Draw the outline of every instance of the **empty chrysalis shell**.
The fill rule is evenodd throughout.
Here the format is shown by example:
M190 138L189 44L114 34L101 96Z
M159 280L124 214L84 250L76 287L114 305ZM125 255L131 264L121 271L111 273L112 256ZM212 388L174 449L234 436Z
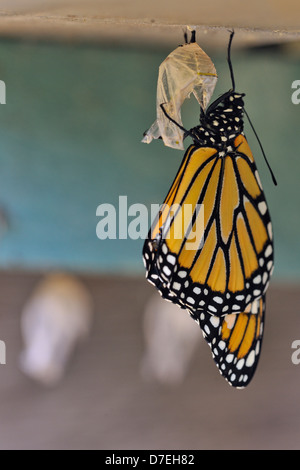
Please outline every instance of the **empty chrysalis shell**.
M165 115L160 105L164 103L164 108L168 115L182 126L181 113L181 107L186 98L188 98L192 92L204 111L205 110L213 93L217 80L217 74L214 65L209 57L200 47L195 41L181 46L180 46L170 53L160 66L157 87L157 119L150 128L144 135L142 142L149 143L154 139L162 138L165 145L177 149L184 149L183 144L184 132Z

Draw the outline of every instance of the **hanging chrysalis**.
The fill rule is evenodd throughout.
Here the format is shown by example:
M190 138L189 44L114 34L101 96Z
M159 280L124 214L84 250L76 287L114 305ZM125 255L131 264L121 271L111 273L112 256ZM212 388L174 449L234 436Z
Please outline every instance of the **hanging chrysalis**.
M162 63L159 68L159 73L157 87L157 100L156 104L157 112L157 118L148 131L145 132L142 142L149 143L154 139L162 138L165 145L177 149L184 149L183 145L184 133L179 127L168 119L160 106L162 103L167 114L179 124L182 125L181 114L181 108L185 99L193 93L204 112L216 87L217 75L214 65L208 56L195 41L195 30L192 34L191 42L178 47L172 52L168 56Z

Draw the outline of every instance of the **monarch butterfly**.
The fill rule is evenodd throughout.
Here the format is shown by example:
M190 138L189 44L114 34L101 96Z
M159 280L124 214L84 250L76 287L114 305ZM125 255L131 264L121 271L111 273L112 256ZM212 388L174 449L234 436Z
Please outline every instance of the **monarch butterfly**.
M249 118L244 108L244 93L236 92L230 53L234 32L230 34L227 58L233 87L214 101L205 111L201 109L200 124L188 131L176 123L193 141L185 153L180 167L163 205L145 241L143 255L147 279L154 284L164 298L188 310L193 319L197 321L212 350L213 357L221 373L232 386L243 388L249 383L255 371L259 357L263 332L265 309L265 295L273 270L273 241L271 220L260 180L253 156L244 134L244 113ZM201 219L203 223L201 241L190 249L189 236L197 232L197 222ZM191 205L190 217L186 225L185 205ZM185 231L181 236L177 229L183 226ZM174 121L166 112L162 102L161 107L170 120ZM275 179L269 166L275 185Z

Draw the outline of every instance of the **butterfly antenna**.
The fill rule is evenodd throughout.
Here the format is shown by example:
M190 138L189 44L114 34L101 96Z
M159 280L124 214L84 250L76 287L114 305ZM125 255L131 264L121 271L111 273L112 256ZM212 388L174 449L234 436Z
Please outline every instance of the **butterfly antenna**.
M232 63L231 58L231 47L234 34L235 34L233 29L230 33L230 35L227 52L227 59L230 72L231 79L232 83L232 90L235 91L235 81L234 76Z
M268 161L263 148L260 140L252 123L248 114L244 108L244 112L254 133L261 149L262 153L266 163L271 175L274 185L277 186L277 182L273 172Z

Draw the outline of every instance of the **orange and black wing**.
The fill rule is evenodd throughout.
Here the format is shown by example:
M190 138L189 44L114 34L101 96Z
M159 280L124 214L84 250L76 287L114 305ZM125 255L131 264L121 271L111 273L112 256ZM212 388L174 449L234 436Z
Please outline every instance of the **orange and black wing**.
M255 372L260 355L264 329L265 305L265 295L248 306L245 312L237 314L229 314L223 317L219 317L202 312L199 316L199 322L204 337L210 346L213 358L222 376L233 386L237 388L243 388L247 386L251 380Z
M172 186L144 244L143 256L148 280L156 286L164 297L195 313L205 311L213 315L222 316L227 314L244 312L248 305L261 297L267 289L273 268L273 252L272 227L268 209L252 153L244 136L240 135L234 139L234 146L225 154L209 147L189 146Z

